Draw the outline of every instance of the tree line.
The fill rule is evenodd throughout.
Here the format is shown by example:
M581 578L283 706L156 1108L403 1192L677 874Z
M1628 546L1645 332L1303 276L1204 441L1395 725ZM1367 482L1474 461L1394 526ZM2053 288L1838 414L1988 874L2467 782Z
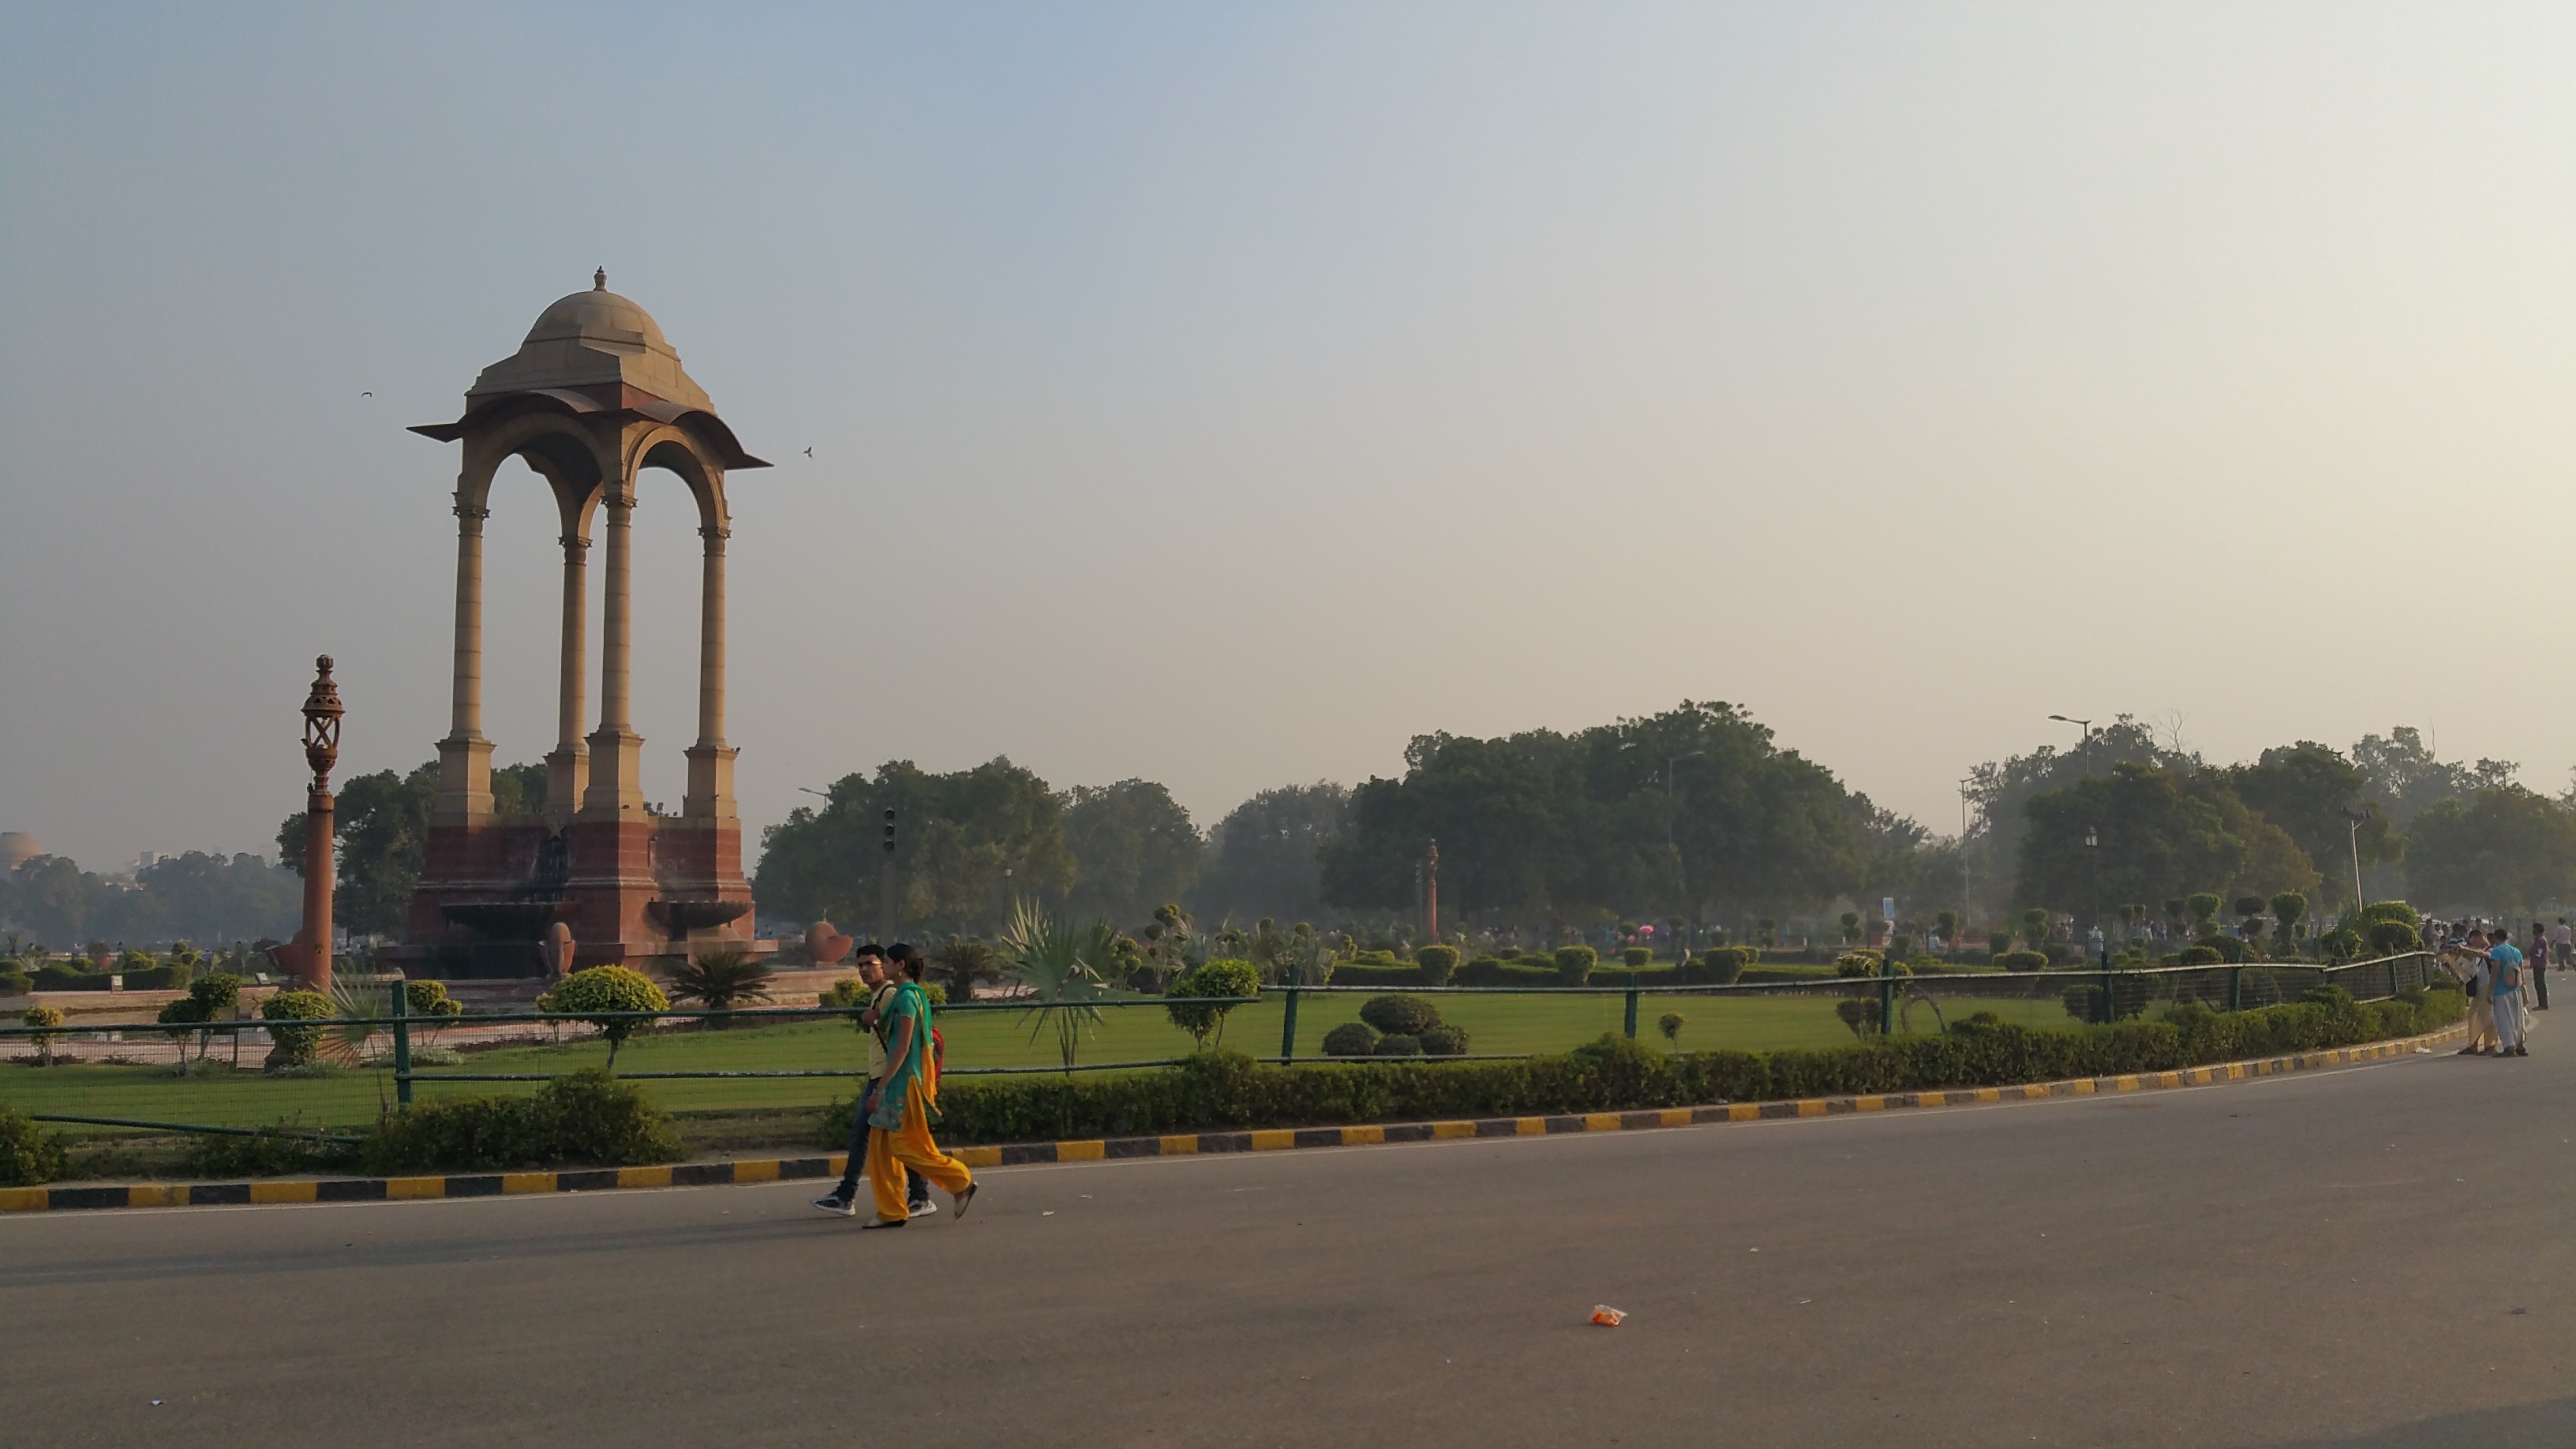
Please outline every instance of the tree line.
M243 942L291 937L300 916L301 886L296 876L255 855L186 852L141 867L127 880L83 870L70 858L47 855L25 861L0 882L0 921L11 936L9 956L32 944L66 952L179 939L203 943Z
M2350 911L2355 856L2370 900L2402 898L2443 914L2529 915L2576 899L2576 803L2525 789L2510 761L2443 762L2411 727L2366 736L2345 751L2303 740L2233 765L2214 764L2126 716L2067 748L2046 747L1976 767L1963 786L1974 815L1963 834L1939 835L1874 803L1729 703L1685 701L1670 711L1574 731L1414 738L1397 776L1261 790L1203 830L1162 784L1142 779L1060 789L1006 758L943 774L901 760L846 777L764 833L753 883L766 925L785 929L816 918L875 926L887 809L892 808L900 928L916 936L992 934L1022 899L1069 917L1139 927L1172 905L1207 923L1416 921L1428 846L1438 841L1441 921L1556 935L1643 920L1736 930L1899 900L1900 914L1926 923L1946 909L1972 924L2011 921L2034 909L2089 921L2204 893L2240 898L2300 894L2333 915ZM295 925L303 818L281 823L279 867L250 856L179 855L118 882L43 856L0 884L0 922L46 942L284 937ZM423 863L437 768L350 778L339 793L337 920L353 934L399 935ZM545 770L533 762L494 771L496 808L517 814L541 803Z

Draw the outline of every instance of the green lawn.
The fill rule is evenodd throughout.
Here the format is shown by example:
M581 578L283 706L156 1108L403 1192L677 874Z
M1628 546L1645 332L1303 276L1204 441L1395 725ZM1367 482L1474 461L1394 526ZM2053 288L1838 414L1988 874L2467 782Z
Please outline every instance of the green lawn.
M260 1125L292 1116L307 1126L372 1122L391 1083L382 1071L350 1071L321 1077L270 1079L254 1070L180 1079L166 1067L75 1065L46 1068L0 1063L0 1104L19 1110L220 1125ZM688 1031L636 1038L618 1054L620 1071L851 1068L865 1064L862 1038L840 1022L807 1022L724 1032ZM1810 1047L1850 1043L1853 1038L1820 996L1645 997L1640 1000L1639 1036L1660 1046L1655 1022L1667 1010L1688 1018L1678 1040L1683 1049ZM1557 1053L1623 1027L1621 996L1499 995L1437 998L1444 1019L1467 1029L1476 1054ZM668 1109L681 1112L816 1106L851 1092L854 1078L648 1081L640 1084ZM1033 1043L1022 1012L951 1012L940 1018L950 1068L1051 1065L1057 1060L1051 1032ZM1104 1010L1105 1024L1079 1047L1080 1062L1151 1060L1185 1055L1192 1045L1155 1004ZM561 1073L606 1061L606 1044L592 1039L557 1047L514 1047L466 1054L456 1071ZM1235 1010L1225 1030L1225 1045L1266 1057L1279 1051L1283 1006L1274 998ZM1358 1016L1361 994L1303 997L1299 1012L1298 1055L1317 1055L1324 1032ZM2057 1000L1945 1002L1952 1017L1982 1007L2033 1028L2071 1025ZM415 1089L420 1098L534 1090L534 1083L421 1083ZM112 1050L87 1043L65 1045L82 1054ZM1915 1025L1929 1031L1930 1016L1918 1010Z

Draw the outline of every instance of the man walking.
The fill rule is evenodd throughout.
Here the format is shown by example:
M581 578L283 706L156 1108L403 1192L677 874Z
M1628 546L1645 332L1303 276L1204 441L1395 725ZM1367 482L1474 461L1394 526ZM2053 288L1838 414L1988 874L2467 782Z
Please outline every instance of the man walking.
M816 1208L843 1216L855 1216L857 1180L871 1153L867 1104L888 1072L884 1017L899 988L887 973L884 950L872 942L859 947L852 958L869 998L858 1019L867 1039L867 1081L853 1107L845 1174L833 1192L813 1201ZM921 1216L938 1211L929 1198L927 1181L910 1174L906 1183L909 1212ZM898 1165L891 1171L904 1176Z

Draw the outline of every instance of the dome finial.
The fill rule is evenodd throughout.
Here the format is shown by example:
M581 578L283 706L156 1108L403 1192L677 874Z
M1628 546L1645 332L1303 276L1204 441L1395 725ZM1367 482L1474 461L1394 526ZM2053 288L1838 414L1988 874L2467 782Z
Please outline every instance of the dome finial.
M606 287L604 266L594 271L594 290L604 292Z

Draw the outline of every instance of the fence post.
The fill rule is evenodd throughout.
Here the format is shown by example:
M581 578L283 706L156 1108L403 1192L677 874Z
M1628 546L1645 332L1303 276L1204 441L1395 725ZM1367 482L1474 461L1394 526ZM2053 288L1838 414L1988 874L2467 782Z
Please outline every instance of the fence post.
M2107 951L2104 959L2106 968L2101 971L2101 990L2102 994L2101 1023L2106 1025L2114 1023L2118 1017L2115 976L2107 965Z
M1879 1030L1883 1036L1892 1035L1896 1028L1895 1003L1896 963L1891 960L1882 960L1879 988Z
M1283 1062L1293 1061L1300 986L1293 984L1283 986L1286 998L1284 1011L1283 1032L1280 1054Z
M391 995L394 1074L398 1104L409 1105L413 1099L410 1042L408 1027L407 982L398 978L393 984Z
M2230 966L2228 974L2227 1003L2227 1010L2232 1013L2241 1011L2243 1006L2242 989L2244 969L2241 965Z
M1624 1029L1627 1039L1634 1040L1637 1036L1639 1000L1638 974L1632 970L1627 976L1627 985L1625 995L1625 1014Z

